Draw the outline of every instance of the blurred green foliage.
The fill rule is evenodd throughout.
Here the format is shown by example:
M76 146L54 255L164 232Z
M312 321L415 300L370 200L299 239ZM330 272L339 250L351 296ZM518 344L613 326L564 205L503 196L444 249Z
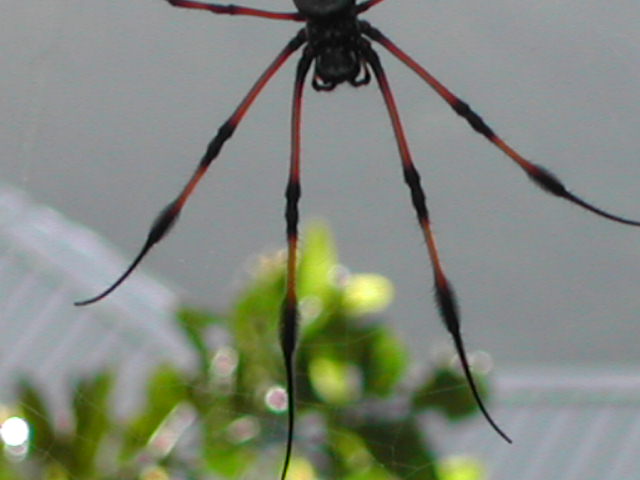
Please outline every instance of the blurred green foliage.
M277 335L284 284L284 254L260 257L248 287L242 291L228 313L221 315L185 306L175 316L198 361L195 368L184 372L169 364L158 366L146 385L146 397L137 414L122 420L113 411L113 391L118 372L104 370L77 382L71 389L70 421L65 425L57 424L40 391L26 380L20 384L17 409L0 411L0 422L14 414L29 423L29 440L21 445L4 444L4 455L0 455L0 480L82 480L139 479L144 480L242 478L278 479L286 433L286 396L283 364ZM418 423L419 415L429 409L436 409L453 421L476 414L475 404L460 372L447 366L438 366L416 382L407 381L408 352L395 332L376 316L393 300L393 286L384 276L370 274L351 274L339 264L331 234L324 225L317 224L307 230L299 266L301 332L297 358L298 406L294 455L288 477L292 480L334 479L349 480L478 480L483 478L482 467L474 461L440 462Z

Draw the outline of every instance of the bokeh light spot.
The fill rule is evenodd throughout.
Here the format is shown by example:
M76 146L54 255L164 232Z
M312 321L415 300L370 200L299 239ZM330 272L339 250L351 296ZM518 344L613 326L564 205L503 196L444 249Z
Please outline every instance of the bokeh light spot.
M28 442L30 429L28 423L22 418L15 416L4 421L0 427L0 437L5 444L10 447L18 447Z
M279 413L286 411L288 407L288 396L286 391L282 386L276 386L269 389L265 395L265 403L268 409L274 412Z

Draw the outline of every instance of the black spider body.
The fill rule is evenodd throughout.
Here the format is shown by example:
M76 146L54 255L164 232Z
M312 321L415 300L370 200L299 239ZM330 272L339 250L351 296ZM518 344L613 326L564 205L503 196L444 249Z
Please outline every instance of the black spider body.
M363 60L363 48L369 44L362 36L361 23L358 19L354 1L318 2L304 2L300 0L295 1L299 10L307 19L306 31L307 39L305 54L314 59L314 73L312 85L315 90L331 90L341 83L348 82L354 86L358 86L369 83L370 76Z
M624 224L640 226L640 222L615 215L595 206L570 192L559 179L544 168L523 157L494 132L474 110L376 28L359 19L359 15L385 0L365 0L359 3L354 0L293 0L297 12L275 12L240 6L206 3L196 0L165 0L173 6L206 11L217 14L254 16L269 19L305 22L306 26L290 40L260 76L229 118L224 122L210 142L193 174L178 195L160 213L153 224L139 253L121 276L101 294L75 304L86 305L97 301L108 295L126 279L156 243L168 233L193 191L264 87L291 55L304 46L296 72L293 95L290 168L286 191L286 234L288 249L286 272L287 278L282 311L280 340L284 359L287 389L289 395L288 432L284 464L281 479L285 479L292 451L295 407L294 360L298 330L297 285L298 204L301 197L301 138L302 95L309 70L314 66L311 85L317 91L328 91L345 82L357 87L369 83L373 72L387 109L398 148L403 174L427 249L435 284L435 298L443 323L451 335L467 382L479 408L490 425L507 441L512 442L490 416L481 399L472 374L463 341L456 298L441 261L427 206L427 197L412 157L388 79L372 43L380 45L420 77L461 117L478 133L500 150L546 192L568 201L602 217Z

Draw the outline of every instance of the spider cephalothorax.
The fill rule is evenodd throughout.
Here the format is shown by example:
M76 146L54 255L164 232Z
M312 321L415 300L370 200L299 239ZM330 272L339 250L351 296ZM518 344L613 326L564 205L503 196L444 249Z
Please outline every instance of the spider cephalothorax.
M306 34L307 38L307 45L305 49L305 55L313 57L315 65L312 84L315 90L331 90L340 83L348 82L355 87L369 82L370 77L362 58L362 35L357 17L356 5L354 0L293 0L299 12L307 18Z
M358 4L353 0L294 0L297 12L274 12L234 5L211 4L193 0L167 0L172 6L209 11L218 14L246 15L272 19L306 22L306 27L298 31L266 69L211 141L194 173L175 199L164 208L153 223L143 247L129 267L113 284L99 295L75 304L86 305L104 298L124 281L154 245L168 233L191 194L211 164L218 156L223 145L231 136L253 102L271 78L295 51L305 46L297 68L293 93L291 159L286 193L287 281L282 311L281 340L289 396L288 433L282 479L286 477L292 447L295 409L294 357L298 330L296 271L298 232L298 203L301 195L300 178L300 141L302 98L305 80L313 63L314 67L312 86L317 90L330 90L344 81L356 87L370 82L370 68L380 89L390 117L400 156L405 181L409 188L412 202L427 248L435 283L435 297L441 317L454 342L465 377L480 410L491 426L507 441L511 441L490 416L478 392L468 361L461 333L456 299L440 259L426 202L426 196L412 158L392 92L378 55L372 47L372 41L382 46L419 76L460 116L475 130L504 153L540 187L551 194L569 201L598 215L620 223L640 226L640 222L615 215L596 207L570 192L561 181L546 169L527 160L500 138L469 105L454 94L381 32L366 22L358 19L358 15L385 0L366 0Z
M317 90L331 90L340 83L347 82L354 86L360 86L369 83L370 75L363 57L363 51L370 47L369 42L362 37L361 24L356 18L355 8L351 6L347 10L328 19L323 17L309 19L306 30L308 42L304 53L314 58L314 73L312 85Z

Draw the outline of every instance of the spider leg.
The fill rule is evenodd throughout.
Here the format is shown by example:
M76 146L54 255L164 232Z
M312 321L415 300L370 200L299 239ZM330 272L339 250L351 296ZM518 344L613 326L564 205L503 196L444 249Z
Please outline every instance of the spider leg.
M414 165L392 92L378 56L370 46L364 53L365 57L371 66L380 88L391 120L401 159L405 181L410 189L412 202L426 243L434 275L436 301L442 318L445 325L452 337L466 378L474 398L483 415L496 432L509 443L513 442L496 423L489 414L482 400L472 374L461 333L457 303L453 289L445 274L440 259L426 204L426 197L420 182L420 176Z
M304 17L298 12L275 12L230 4L228 5L212 4L189 0L165 0L173 6L182 8L206 10L216 14L242 15L281 20L305 21Z
M295 351L297 343L298 327L297 292L296 277L297 259L298 225L299 216L298 203L301 195L300 176L300 135L302 104L302 99L305 79L313 58L305 53L298 63L294 87L291 127L291 156L288 183L286 189L286 208L285 212L286 224L286 233L288 249L286 272L286 288L282 311L280 338L285 366L288 397L288 429L285 456L282 469L281 480L285 480L291 457L295 419Z
M559 178L544 167L529 161L523 157L494 132L484 121L468 104L456 96L425 69L398 47L388 38L378 30L371 26L366 22L360 22L365 34L380 44L423 79L459 115L464 118L475 131L482 135L515 162L529 177L532 181L545 191L552 194L565 199L595 214L613 221L634 226L640 226L640 221L619 216L606 211L588 202L569 191Z
M368 0L356 6L356 10L357 14L359 14L368 10L374 6L378 4L383 2L385 0Z
M230 117L219 129L216 135L210 142L206 151L192 176L176 198L163 208L153 223L143 247L130 265L120 277L109 287L97 296L81 301L75 302L75 306L83 306L99 301L115 290L133 271L154 245L164 238L176 221L183 207L212 162L216 159L223 145L231 136L253 102L271 78L285 62L306 40L306 34L301 30L284 48L261 75Z

